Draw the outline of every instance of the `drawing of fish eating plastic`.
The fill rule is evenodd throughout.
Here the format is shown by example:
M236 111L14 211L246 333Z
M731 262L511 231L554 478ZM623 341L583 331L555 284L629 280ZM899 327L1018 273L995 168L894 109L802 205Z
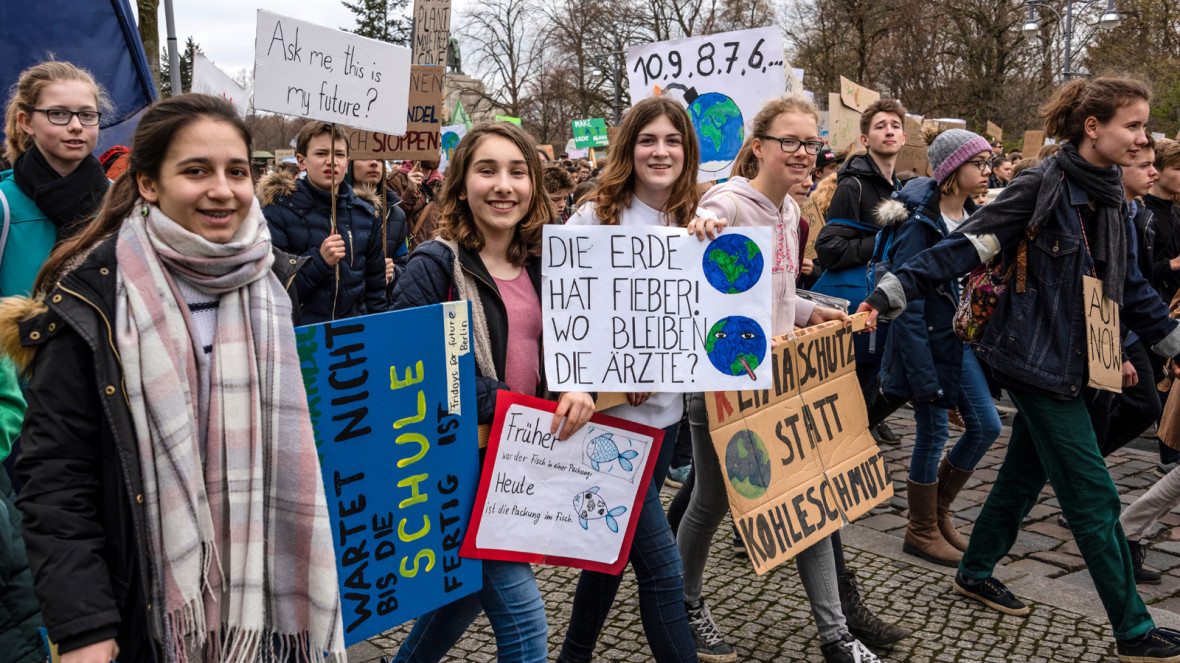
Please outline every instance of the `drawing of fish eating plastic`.
M620 467L629 472L634 470L630 460L638 455L637 451L631 450L620 452L613 438L613 434L608 431L589 440L586 445L586 452L592 467L596 471L600 471L600 464L617 461Z
M588 521L603 518L612 532L618 532L619 528L615 517L621 515L627 511L627 507L621 506L608 510L605 500L598 495L599 487L595 486L587 490L579 493L573 499L573 503L580 525L588 531Z

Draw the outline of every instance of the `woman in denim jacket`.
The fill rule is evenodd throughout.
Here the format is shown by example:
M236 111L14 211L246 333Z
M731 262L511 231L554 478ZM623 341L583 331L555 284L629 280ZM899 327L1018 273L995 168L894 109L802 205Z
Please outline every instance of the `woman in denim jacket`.
M1145 144L1151 92L1144 83L1129 79L1074 80L1060 89L1041 110L1047 134L1064 142L1060 152L1016 177L994 203L983 208L944 240L884 278L859 309L892 317L904 311L907 301L924 297L940 284L1000 255L1006 270L1025 245L1028 267L1024 287L1007 288L974 351L1007 389L1018 409L1005 461L978 519L952 587L1006 614L1026 615L1030 610L991 575L995 565L1012 548L1024 519L1047 481L1051 481L1112 625L1120 661L1180 661L1180 632L1156 628L1136 590L1129 550L1118 522L1121 504L1099 451L1085 404L1078 396L1086 382L1087 356L1082 277L1087 274L1102 279L1104 295L1120 305L1121 320L1163 357L1180 355L1180 333L1165 306L1140 273L1133 258L1133 232L1121 185L1121 165L1130 165Z

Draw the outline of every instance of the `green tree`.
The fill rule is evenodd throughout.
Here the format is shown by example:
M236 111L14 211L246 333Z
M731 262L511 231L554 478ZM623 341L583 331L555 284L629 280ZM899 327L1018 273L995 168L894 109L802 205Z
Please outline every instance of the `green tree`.
M359 0L352 2L342 0L342 4L355 15L356 29L340 28L365 37L409 47L413 19L408 14L410 0Z
M195 54L202 51L191 35L187 39L184 51L180 54L179 63L182 92L190 92L192 83L193 65ZM166 46L160 58L160 81L159 90L161 99L173 96L172 88L170 60Z

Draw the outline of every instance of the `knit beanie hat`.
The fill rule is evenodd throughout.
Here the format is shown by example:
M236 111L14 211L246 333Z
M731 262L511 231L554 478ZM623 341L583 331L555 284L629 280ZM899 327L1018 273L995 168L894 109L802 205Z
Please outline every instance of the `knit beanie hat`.
M935 179L940 184L958 168L980 152L991 152L991 146L985 138L967 130L959 129L949 129L939 134L929 145L927 152L929 161Z

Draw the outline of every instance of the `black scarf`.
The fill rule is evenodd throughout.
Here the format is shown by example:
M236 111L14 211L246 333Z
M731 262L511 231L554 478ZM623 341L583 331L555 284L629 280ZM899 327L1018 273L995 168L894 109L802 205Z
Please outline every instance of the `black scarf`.
M1116 165L1106 168L1094 165L1082 157L1073 143L1065 142L1057 155L1057 162L1067 177L1085 191L1095 203L1094 215L1096 236L1090 238L1089 247L1095 262L1104 264L1103 283L1104 294L1121 306L1123 298L1123 289L1126 273L1127 242L1125 220L1129 212L1122 183L1122 169Z
M80 222L90 217L99 207L110 183L97 159L92 155L87 155L74 171L64 177L51 167L37 147L33 147L17 158L13 166L15 182L20 189L56 227L58 243L74 234L83 227Z

